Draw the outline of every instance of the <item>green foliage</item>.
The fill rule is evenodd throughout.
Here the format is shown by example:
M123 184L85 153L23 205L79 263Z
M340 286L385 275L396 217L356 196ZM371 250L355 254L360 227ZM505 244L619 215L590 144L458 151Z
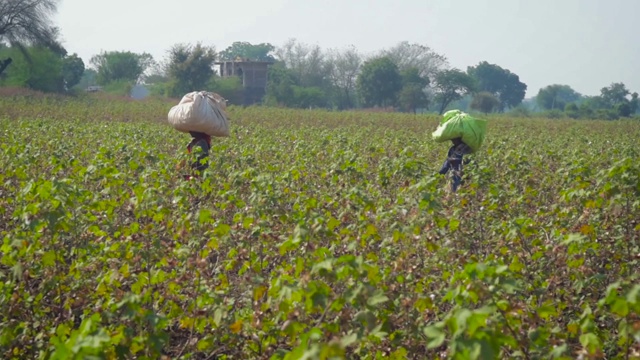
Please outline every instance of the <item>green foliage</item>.
M16 48L9 48L0 51L0 58L9 56L13 59L13 63L3 74L4 79L0 80L3 86L8 86L27 87L31 89L46 92L64 92L63 65L63 60L59 55L48 49L43 47L31 47L26 48L21 51Z
M332 86L330 96L335 107L342 110L356 107L357 103L356 84L357 78L362 62L361 56L355 47L351 47L341 51L336 51L331 54L329 61L333 65L329 67L329 78Z
M292 106L294 93L293 87L295 84L295 78L291 70L289 70L283 62L278 62L268 68L268 80L264 102L271 106Z
M264 102L268 105L273 106L283 106L297 108L306 108L325 107L328 103L327 95L323 89L318 87L307 87L296 85L296 80L292 70L286 68L282 62L278 62L269 68L268 78L270 80L267 86Z
M471 92L475 89L475 84L473 78L458 69L451 69L438 72L435 77L435 81L436 101L440 102L439 110L439 114L443 114L448 105L453 101L459 100L465 95Z
M513 109L508 113L510 117L511 116L521 118L526 118L531 117L532 113L530 109L527 107L521 104Z
M102 88L104 92L120 96L129 96L133 87L133 83L128 80L123 79L119 80L116 80L109 83Z
M423 87L418 84L414 83L410 83L403 85L398 98L398 103L403 110L409 112L416 113L418 108L427 108L429 104L429 101Z
M639 94L636 92L635 91L632 95L632 99L629 101L630 111L633 114L640 112L640 103Z
M86 68L83 73L81 78L76 87L77 88L84 90L88 88L90 86L95 86L97 83L96 78L97 80L97 73L94 69L88 68Z
M614 108L621 104L625 104L629 102L626 96L630 95L630 91L626 87L624 83L613 83L607 87L603 87L601 90L601 97L604 103L610 108Z
M381 106L379 107L393 106L396 104L398 94L402 88L402 79L397 66L389 57L380 57L366 61L363 65L360 73L357 78L357 86L359 94L365 106Z
M175 102L156 99L125 101L95 93L79 98L33 95L0 97L0 291L0 359L149 359L168 358L287 359L314 358L379 359L560 359L587 358L630 359L640 352L640 229L640 165L638 159L639 121L554 121L537 118L516 122L508 115L492 116L484 147L465 168L464 184L455 195L447 193L446 179L436 173L447 147L427 139L440 118L426 115L279 109L264 107L229 107L233 136L213 140L209 168L198 181L183 181L180 163L187 158L185 147L190 138L161 121Z
M425 92L425 88L428 86L430 81L428 77L421 77L419 69L412 67L413 68L408 68L400 72L402 80L402 88L399 94L398 102L402 109L405 111L416 113L418 108L427 108L429 103L428 98Z
M403 86L413 84L417 85L422 88L429 86L430 81L428 77L421 76L418 68L412 67L400 71Z
M74 53L74 54L64 57L62 61L62 71L66 89L70 89L80 82L82 78L85 68L83 60Z
M234 42L233 44L218 54L220 60L235 60L236 58L247 59L255 61L276 61L272 54L276 50L274 46L268 43L252 44L248 42Z
M327 96L321 88L315 87L307 87L293 86L293 97L292 106L298 108L303 108L307 109L310 108L327 107Z
M195 46L184 44L176 44L170 49L166 68L166 73L170 81L170 84L167 89L167 95L171 97L180 97L189 92L205 90L205 87L214 74L213 66L216 58L215 48L202 45L198 42Z
M571 118L576 119L580 117L580 110L578 106L574 103L569 103L565 105L564 111L567 116Z
M578 101L582 96L567 85L563 85L553 84L539 90L539 91L536 97L536 101L540 108L548 110L560 109L564 109L567 104Z
M229 105L235 104L236 105L241 105L243 102L243 88L241 80L239 77L227 77L223 78L214 76L212 77L210 82L207 86L207 90L217 93L223 97L227 101Z
M476 82L476 91L487 92L497 97L499 101L499 105L498 109L502 111L507 108L512 108L517 106L521 103L525 96L527 87L524 83L520 82L519 77L508 70L494 64L484 61L473 67L468 67L467 72Z
M58 42L58 29L51 24L51 16L56 12L58 0L5 0L0 6L0 44L7 43L13 47L20 49L24 56L29 60L29 54L26 47L42 47L47 49L61 57L66 55L66 51L62 45Z
M483 112L483 113L487 114L494 111L499 108L500 104L499 99L495 97L492 93L483 91L474 95L472 102L470 106L472 109Z
M291 39L281 47L275 50L277 59L284 64L287 69L289 69L294 76L296 85L307 87L318 87L324 89L331 85L331 64L328 63L328 59L326 55L318 45L309 45L297 42L295 39Z
M390 58L394 64L396 64L401 72L413 68L418 70L420 77L430 79L434 77L436 73L444 67L447 63L446 57L433 51L431 48L425 45L414 43L410 43L406 41L402 41L395 45L382 51L380 55Z
M94 55L90 60L91 64L97 72L96 82L101 85L106 85L112 82L119 81L127 81L133 83L137 82L145 71L154 63L152 56L147 53L138 54L128 51L109 51Z

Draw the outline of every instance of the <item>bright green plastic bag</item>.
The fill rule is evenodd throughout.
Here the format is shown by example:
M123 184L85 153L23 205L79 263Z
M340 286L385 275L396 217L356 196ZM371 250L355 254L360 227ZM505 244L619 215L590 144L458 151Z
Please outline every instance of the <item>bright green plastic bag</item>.
M444 114L439 126L432 134L432 138L437 142L442 142L449 141L455 138L461 138L462 141L471 148L471 152L475 152L480 149L484 140L486 131L486 120L478 119L474 118L467 114L459 110L451 110Z

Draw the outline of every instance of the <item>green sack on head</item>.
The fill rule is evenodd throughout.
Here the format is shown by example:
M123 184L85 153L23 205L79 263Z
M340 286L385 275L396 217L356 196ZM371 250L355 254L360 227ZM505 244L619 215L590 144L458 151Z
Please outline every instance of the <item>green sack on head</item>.
M449 141L456 138L461 138L462 141L471 148L472 152L479 150L484 140L486 131L486 121L481 119L476 119L465 113L458 110L452 110L444 114L443 119L438 127L432 134L432 138L437 142L442 142Z
M444 113L442 118L440 122L440 124L443 124L449 120L453 117L458 115L463 114L463 112L459 110L451 110Z

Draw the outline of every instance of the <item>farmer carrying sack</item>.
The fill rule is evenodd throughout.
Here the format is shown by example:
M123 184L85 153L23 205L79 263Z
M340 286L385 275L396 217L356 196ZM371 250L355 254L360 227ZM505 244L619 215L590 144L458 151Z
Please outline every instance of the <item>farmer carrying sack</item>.
M471 152L477 152L483 143L485 138L486 128L486 120L478 119L458 110L451 110L444 114L439 126L432 134L432 138L437 142L443 142L458 138L471 148Z
M229 137L229 131L228 118L225 111L226 107L225 100L219 95L215 93L201 91L199 92L192 92L184 95L179 104L171 108L168 114L168 122L177 130L183 132L200 132L217 137Z

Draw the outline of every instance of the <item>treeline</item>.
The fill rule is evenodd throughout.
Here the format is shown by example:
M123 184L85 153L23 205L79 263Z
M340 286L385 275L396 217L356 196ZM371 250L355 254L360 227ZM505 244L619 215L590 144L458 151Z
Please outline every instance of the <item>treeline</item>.
M611 85L601 88L600 95L594 96L584 96L580 94L567 85L560 85L556 84L540 89L531 108L534 110L542 111L542 115L547 117L554 118L566 117L577 119L581 118L588 119L607 119L612 120L637 114L640 110L638 94L627 89L624 83L612 83Z
M633 93L621 82L602 88L600 95L589 97L581 95L567 85L550 85L540 90L534 99L523 102L527 85L520 81L519 76L500 66L484 61L469 67L464 71L450 67L446 57L423 45L404 42L365 57L354 47L338 50L326 50L292 40L281 46L236 42L219 53L214 47L200 44L176 44L168 50L166 58L157 60L147 53L135 53L127 51L109 51L94 55L87 66L76 54L68 55L64 49L58 51L42 46L16 47L0 46L0 59L9 58L13 61L0 75L0 86L21 86L47 92L80 92L92 85L99 85L105 91L127 95L135 84L143 84L153 96L179 97L192 90L217 91L232 104L241 104L244 91L240 77L220 77L215 68L216 61L243 59L272 62L269 68L267 89L262 103L266 105L299 108L324 108L342 110L365 108L383 108L409 112L443 112L450 108L457 108L485 113L515 111L514 115L526 115L535 112L547 117L594 118L614 119L631 116L638 111L638 93Z
M219 53L214 47L200 44L177 44L171 47L164 59L154 59L150 54L125 51L109 51L91 56L89 67L75 54L69 55L58 40L59 30L51 24L51 15L56 11L59 0L6 0L0 11L0 86L19 86L47 92L80 92L92 85L100 85L103 90L128 95L135 85L143 85L155 96L178 97L195 89L218 92L233 104L241 104L246 91L239 77L220 77L215 70L216 61L241 59L273 62L268 71L267 87L261 102L266 105L300 108L324 108L341 110L376 107L411 112L433 111L441 113L452 107L486 113L512 111L523 114L542 109L547 116L556 117L615 118L629 116L638 112L638 93L632 93L620 82L601 89L601 95L592 97L582 96L566 85L551 85L540 90L534 101L523 102L527 87L516 74L498 65L483 61L464 70L451 68L445 56L424 45L404 42L365 56L354 47L340 50L326 50L291 39L279 48L268 43L258 44L237 41Z

